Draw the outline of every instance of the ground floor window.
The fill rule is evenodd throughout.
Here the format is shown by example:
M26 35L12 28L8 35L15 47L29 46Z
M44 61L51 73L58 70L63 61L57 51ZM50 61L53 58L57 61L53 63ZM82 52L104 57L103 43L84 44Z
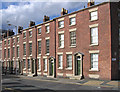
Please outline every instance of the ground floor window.
M73 69L72 68L72 55L67 55L67 68Z
M27 60L23 59L24 66L24 70L26 67L26 61Z
M30 59L28 59L28 69L30 69Z
M63 66L63 56L62 55L58 55L58 68L61 68L62 70Z
M41 61L42 60L38 59L38 71L41 71Z
M45 59L43 60L44 64L44 71L47 71L47 59Z
M93 54L92 52L91 57L91 70L98 70L98 54L97 53Z

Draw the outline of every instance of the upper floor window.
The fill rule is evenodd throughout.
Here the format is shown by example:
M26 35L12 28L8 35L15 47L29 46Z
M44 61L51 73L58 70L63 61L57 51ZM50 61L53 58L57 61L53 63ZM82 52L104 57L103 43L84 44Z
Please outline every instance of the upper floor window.
M63 28L64 26L64 21L60 21L59 20L58 25L59 28Z
M17 43L19 43L19 37L17 37Z
M59 47L62 48L64 47L64 34L59 34Z
M32 55L32 43L29 43L29 55Z
M26 33L23 33L23 38L26 38Z
M19 45L17 48L17 57L19 57Z
M15 47L13 47L13 52L12 53L14 58L15 56Z
M13 45L15 42L15 38L13 38Z
M29 31L29 37L32 37L32 31Z
M96 53L92 53L91 56L91 70L98 70L98 54Z
M10 47L8 50L8 58L10 58Z
M97 20L98 18L98 11L93 11L91 12L90 13L90 19L93 20Z
M6 49L4 49L4 58L6 58Z
M41 41L38 41L38 54L41 54Z
M49 53L49 39L47 39L46 42L46 54Z
M23 55L26 55L26 44L23 44Z
M38 28L38 33L40 36L41 32L41 28Z
M8 45L10 45L10 40L8 40Z
M91 44L96 44L97 46L98 42L98 27L94 27L92 28L91 29Z
M70 18L70 25L75 25L76 23L76 18L74 17L72 18Z
M49 33L50 31L50 27L48 26L50 25L46 26L46 33Z
M70 45L72 46L76 46L76 31L72 31L71 33L70 31Z
M4 45L6 45L6 41L4 41Z

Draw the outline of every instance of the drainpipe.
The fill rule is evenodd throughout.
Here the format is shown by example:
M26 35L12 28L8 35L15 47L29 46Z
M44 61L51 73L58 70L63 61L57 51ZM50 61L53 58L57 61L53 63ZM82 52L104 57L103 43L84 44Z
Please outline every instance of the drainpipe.
M54 73L55 71L54 76L56 79L56 19L53 19L53 20L55 23L55 30L54 28L55 32L55 35L54 33L55 37L55 55L54 66L54 71L55 69Z

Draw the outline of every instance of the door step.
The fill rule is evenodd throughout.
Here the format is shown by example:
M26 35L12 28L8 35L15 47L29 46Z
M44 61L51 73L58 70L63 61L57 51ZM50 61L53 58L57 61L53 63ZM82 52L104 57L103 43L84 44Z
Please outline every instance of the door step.
M74 76L70 77L70 79L74 79L81 80L81 76Z

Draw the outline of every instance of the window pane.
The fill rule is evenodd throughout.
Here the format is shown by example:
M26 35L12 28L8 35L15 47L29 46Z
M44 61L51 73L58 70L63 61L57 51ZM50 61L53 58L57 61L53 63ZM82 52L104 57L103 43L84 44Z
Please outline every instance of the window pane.
M91 54L91 69L94 69L98 70L98 54Z
M91 44L98 44L98 28L97 27L95 28L91 28Z

